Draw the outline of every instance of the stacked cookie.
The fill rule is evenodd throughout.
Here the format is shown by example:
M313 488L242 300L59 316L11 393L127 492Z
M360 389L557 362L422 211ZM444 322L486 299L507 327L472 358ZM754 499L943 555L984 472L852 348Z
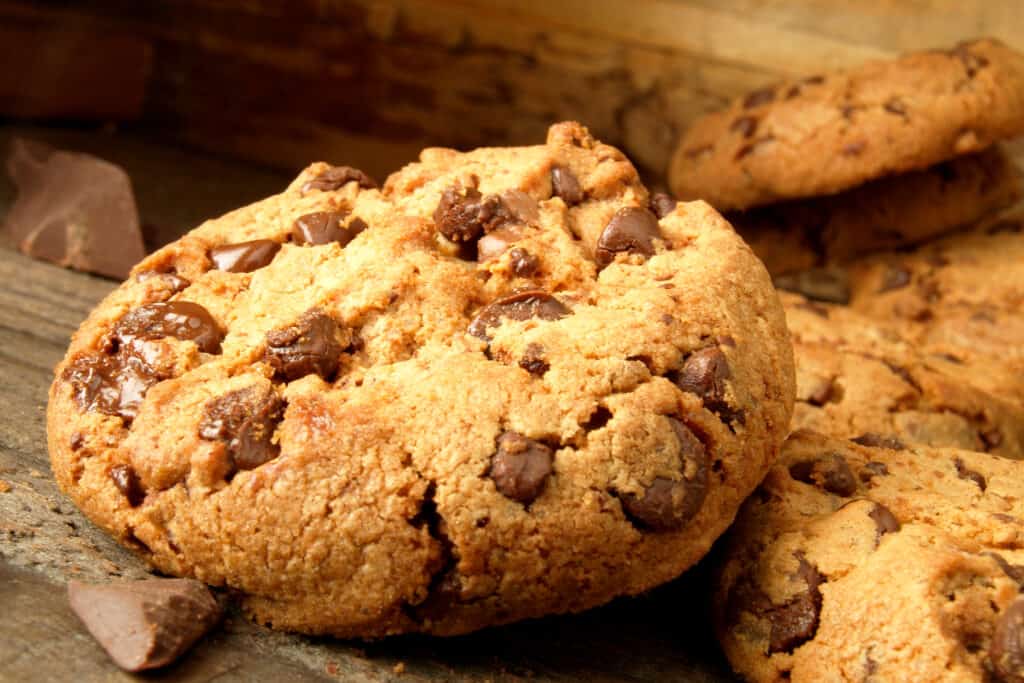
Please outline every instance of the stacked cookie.
M785 307L796 359L797 396L792 433L779 461L741 511L725 545L714 589L716 630L734 669L753 681L1024 680L1024 573L1024 517L1018 483L1024 472L1024 325L1024 235L1019 211L999 212L1020 198L1019 172L994 142L1024 132L1024 57L989 39L757 91L699 122L683 137L671 168L672 188L683 197L706 196L729 217L774 274Z
M146 258L84 321L56 372L48 409L49 446L56 480L88 516L163 572L232 588L255 619L282 629L368 638L410 631L447 635L543 614L580 610L669 581L705 555L774 462L790 421L794 393L792 353L778 297L763 266L719 214L704 202L680 203L649 195L629 160L576 123L553 125L545 145L467 152L431 148L380 187L357 169L313 164L280 194L213 220Z

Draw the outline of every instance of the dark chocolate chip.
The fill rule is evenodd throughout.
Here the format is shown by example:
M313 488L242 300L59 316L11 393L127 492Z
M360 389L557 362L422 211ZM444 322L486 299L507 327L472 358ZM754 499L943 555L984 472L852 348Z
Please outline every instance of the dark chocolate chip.
M764 610L763 615L770 622L769 654L781 652L791 652L797 647L814 637L818 627L822 598L819 586L823 582L823 578L814 566L808 563L802 553L796 553L799 563L796 578L802 578L808 589L798 594L782 605Z
M519 362L519 366L531 374L537 376L543 376L550 368L550 364L543 358L544 350L538 343L529 343L524 351L524 355Z
M675 211L678 202L671 196L662 192L658 192L651 196L649 202L649 207L658 219L662 219Z
M882 282L878 290L879 293L900 289L911 283L911 274L909 270L902 266L890 264L883 275Z
M502 198L497 195L484 196L474 188L463 189L459 186L454 186L445 190L433 215L434 221L440 233L449 240L456 243L467 243L475 241L484 233L493 231L506 223L526 222L513 208L506 205Z
M337 371L342 354L351 342L351 332L329 315L317 308L304 313L295 323L284 328L270 331L266 334L267 344L265 358L274 370L277 377L289 381L314 373L328 381Z
M641 254L648 257L654 254L653 239L660 237L658 221L654 214L645 208L637 207L627 207L618 210L607 223L598 240L595 251L595 259L600 267L608 266L614 259L616 254L624 252Z
M503 318L519 321L523 321L534 318L550 321L560 319L571 312L567 307L550 294L539 290L528 290L501 298L484 307L476 316L467 329L470 334L486 341L491 340L487 330L500 325Z
M539 219L539 206L537 200L528 194L518 189L510 189L500 193L500 200L502 204L504 213L508 214L507 220L516 220L526 225L536 224Z
M522 234L516 226L507 226L492 231L480 237L477 243L477 261L482 262L496 258L510 249L512 244L522 238Z
M867 483L876 476L887 476L889 472L886 464L881 462L873 461L869 461L864 466L859 475L860 481Z
M683 476L678 480L665 477L655 477L651 484L647 486L641 496L631 493L621 494L622 503L627 516L638 526L658 531L669 531L679 529L689 522L699 511L707 494L708 484L708 460L705 448L689 428L676 418L669 418L680 447L681 472Z
M756 117L745 115L734 120L730 126L729 130L740 134L745 138L751 137L756 131L759 123Z
M597 406L582 426L588 431L600 429L606 426L613 416L612 412L604 406Z
M552 470L553 452L547 445L512 431L506 431L498 438L496 451L492 457L489 475L498 490L507 497L527 505L534 501L542 491L548 477Z
M1000 614L996 621L989 649L989 660L998 681L1009 683L1018 683L1024 680L1024 597L1018 597Z
M906 446L897 437L868 432L855 437L849 440L862 446L876 448L883 448L891 450L906 450Z
M347 226L341 223L348 216L346 212L330 211L323 211L306 214L296 219L293 224L292 231L292 239L295 244L302 245L321 245L337 242L340 246L344 247L360 232L366 228L366 224L361 219L353 218Z
M217 270L236 273L250 272L268 265L282 246L273 240L260 239L238 243L223 245L210 249L209 257Z
M868 514L875 523L877 528L878 540L886 533L892 533L900 530L901 526L899 521L887 507L878 503L874 503L874 506Z
M743 100L743 109L749 109L767 104L771 102L775 99L775 91L773 87L768 87L750 92Z
M980 473L969 468L960 457L955 457L954 462L958 477L962 479L973 481L983 493L987 487L987 482L984 476Z
M776 288L801 294L809 299L829 303L848 304L851 296L851 291L848 274L845 269L829 266L776 276L773 281Z
M836 453L831 453L816 459L797 462L790 465L789 470L790 474L793 479L819 487L828 492L845 497L853 495L857 489L857 481L844 457Z
M346 166L329 167L313 179L305 183L301 188L304 193L314 189L325 191L333 191L339 189L349 182L356 181L361 188L369 189L377 187L377 183L369 176L361 170Z
M117 465L112 467L109 474L111 479L120 492L127 498L130 506L135 507L142 503L146 495L140 479L134 469L129 465Z
M114 329L114 335L123 343L128 343L130 339L151 340L170 337L194 342L200 351L207 353L217 353L220 349L220 344L223 334L219 326L206 309L198 304L186 301L170 301L153 303L141 306L130 311L119 320Z
M94 410L110 415L120 416L128 422L133 420L148 388L160 380L171 377L165 370L151 367L146 362L129 351L130 347L126 347L115 356L93 353L77 357L62 373L62 378L71 384L73 398L80 409L84 411Z
M134 672L165 666L179 657L220 620L222 609L205 585L193 579L160 579L121 581L103 585L87 584L72 580L68 583L68 597L72 609L115 663L124 670Z
M199 426L199 436L205 439L225 442L232 465L238 469L253 469L276 457L279 453L279 446L272 440L275 430L283 415L284 403L272 387L262 388L252 386L230 392L207 402L204 408L204 415Z
M539 267L539 259L524 249L516 247L510 250L509 255L509 262L512 268L513 273L518 277L528 278L536 274Z
M728 412L731 408L726 400L727 381L731 378L731 370L725 354L717 347L708 347L691 353L675 377L675 382L682 391L695 394L701 397L707 409L715 413Z
M553 194L562 199L567 206L573 206L583 201L584 197L584 193L578 180L571 170L562 166L554 166L551 170L551 178Z

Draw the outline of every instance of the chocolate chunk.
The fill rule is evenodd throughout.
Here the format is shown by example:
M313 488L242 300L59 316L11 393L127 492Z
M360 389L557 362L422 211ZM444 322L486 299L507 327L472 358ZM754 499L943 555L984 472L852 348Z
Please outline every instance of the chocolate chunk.
M279 455L279 447L273 440L274 432L283 415L284 402L273 389L250 386L207 401L198 431L200 438L224 442L233 467L244 470L256 468Z
M550 365L543 357L544 349L539 344L533 343L529 343L524 351L524 355L519 362L519 366L535 376L542 376L550 369Z
M440 233L449 240L456 243L466 243L474 241L483 234L497 229L506 223L520 223L525 221L497 195L484 196L474 188L463 189L457 185L445 190L433 215L434 221Z
M146 495L140 480L134 469L128 465L116 465L110 469L110 477L117 488L128 500L130 506L135 507L139 505L144 499Z
M198 304L186 301L156 302L141 306L132 310L120 319L114 329L114 334L122 343L134 338L149 340L172 337L185 341L193 341L201 352L216 353L220 351L220 344L223 334L219 326L206 309Z
M911 283L911 272L904 267L892 264L890 264L883 275L882 282L878 290L879 293L900 289Z
M828 492L845 497L853 495L857 489L857 482L846 460L839 454L831 453L814 460L809 460L793 463L789 468L790 475L793 479L819 487Z
M689 428L676 418L669 418L680 446L680 453L682 478L678 480L657 476L645 489L641 497L630 492L620 495L625 513L638 526L658 531L669 531L681 528L698 513L706 497L708 486L708 458L704 447Z
M509 254L509 261L514 274L519 277L527 278L533 276L537 271L539 267L539 260L523 248L512 248Z
M862 446L877 448L883 448L891 450L906 450L906 445L896 437L883 435L871 432L868 432L849 440Z
M554 166L551 170L551 178L553 194L562 199L567 206L573 206L583 201L584 197L584 193L578 180L571 170L565 167L559 166Z
M822 602L819 586L824 581L817 569L808 563L802 553L796 553L799 564L796 577L803 579L807 586L807 590L798 594L782 605L765 610L762 615L770 622L769 654L780 652L791 652L797 647L814 637L817 630Z
M208 254L216 269L227 272L238 273L250 272L268 265L282 246L273 240L256 240L219 246L211 249Z
M536 318L550 321L560 319L571 312L566 306L549 294L540 290L526 290L499 299L484 307L476 316L467 329L470 334L486 341L491 340L487 329L500 326L503 318L520 321Z
M725 354L718 347L708 347L691 353L675 377L675 382L682 391L695 394L701 397L707 410L717 413L729 412L731 408L726 401L726 383L731 377L731 371Z
M489 475L498 490L505 496L527 505L537 498L541 492L552 469L553 453L552 449L543 443L526 437L516 432L506 431L498 438L496 451L492 457Z
M354 217L347 227L341 223L347 216L347 212L329 211L323 211L306 214L296 219L293 224L292 231L292 241L299 245L321 245L337 242L340 246L344 247L360 232L366 228L366 224L360 219Z
M88 584L71 579L67 587L71 608L115 663L126 671L140 671L165 666L179 657L220 620L222 609L205 585L192 579L161 579L137 581L120 581L102 585Z
M833 266L818 268L814 268L799 272L775 276L773 282L776 288L801 294L809 299L828 303L845 304L849 303L851 292L848 275L844 269Z
M660 236L657 218L649 210L639 207L626 207L618 210L611 218L599 237L595 251L595 259L600 267L608 266L614 259L616 254L621 252L638 253L648 257L654 254L653 240Z
M957 456L954 461L958 477L962 479L973 481L983 493L987 487L987 482L984 476L980 473L967 467L963 460Z
M477 262L483 262L496 258L510 249L512 244L522 238L522 234L518 228L513 226L507 226L492 231L480 237L477 243Z
M1017 597L1000 615L996 621L989 651L989 660L998 680L1008 683L1017 683L1024 680L1024 597Z
M743 100L743 109L749 109L770 103L775 99L775 91L773 87L769 87L757 90L749 93Z
M651 196L649 202L649 208L659 220L664 218L675 211L678 202L671 196L662 192L658 192Z
M377 187L377 183L369 176L361 170L346 166L329 167L315 178L305 183L301 189L304 194L310 190L333 191L339 189L349 182L356 181L361 188L369 189Z
M876 476L887 476L889 472L886 464L881 462L873 461L869 461L864 466L859 475L861 481L866 483Z
M330 379L338 369L341 355L351 343L351 332L320 309L313 309L303 314L293 325L268 332L265 359L274 368L276 376L287 381L295 380L313 372L326 380Z
M170 369L159 364L151 365L146 361L146 349L143 343L122 345L116 356L98 353L88 353L77 357L62 373L62 378L71 384L73 399L82 411L94 410L110 415L120 416L129 423L133 420L149 387L161 380L172 376Z
M758 126L758 118L751 116L741 116L734 120L730 127L730 131L738 133L747 139L755 133Z
M63 266L122 279L127 278L131 267L146 256L135 201L128 176L121 168L91 155L56 150L44 144L16 138L12 143L7 169L18 190L18 197L8 212L4 224L14 244L25 254Z
M500 198L504 211L513 219L527 225L536 224L539 220L539 204L532 196L518 189L510 189L501 193Z
M875 522L879 540L883 534L899 531L901 527L900 523L893 513L886 507L876 502L868 515Z

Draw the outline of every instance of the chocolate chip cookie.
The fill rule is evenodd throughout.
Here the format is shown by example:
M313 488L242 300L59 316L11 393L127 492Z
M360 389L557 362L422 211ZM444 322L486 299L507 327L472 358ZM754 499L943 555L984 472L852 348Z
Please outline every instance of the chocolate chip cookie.
M797 374L797 400L794 410L793 429L808 428L829 436L852 438L869 432L910 444L981 451L1024 460L1024 384L1011 364L978 353L961 358L909 343L865 317L840 306L811 302L795 294L782 294L793 342Z
M57 482L89 516L164 572L234 589L253 618L277 628L347 637L375 637L409 631L452 634L543 614L581 610L670 580L703 556L771 465L789 425L794 390L792 354L780 304L764 268L723 219L704 202L679 203L647 193L629 160L573 122L552 126L546 145L467 152L433 148L378 187L357 169L313 164L283 193L213 220L145 259L79 328L52 385L48 414L49 444Z
M669 184L677 197L705 199L721 210L744 209L788 199L837 193L880 177L922 169L960 155L980 151L998 141L1024 133L1024 56L992 38L959 44L953 49L913 53L892 61L871 62L850 70L816 75L758 90L738 99L724 110L699 119L682 137L669 167Z
M714 597L717 634L733 667L750 681L925 681L1018 681L1024 674L1024 502L1021 463L966 450L914 448L869 434L850 442L799 430L788 439L780 458L756 493L744 505L726 542Z
M982 152L959 157L919 171L878 179L839 194L785 202L727 214L727 218L748 243L773 275L847 262L863 254L913 245L969 225L1015 202L1021 195L1020 172L1000 148L992 147Z

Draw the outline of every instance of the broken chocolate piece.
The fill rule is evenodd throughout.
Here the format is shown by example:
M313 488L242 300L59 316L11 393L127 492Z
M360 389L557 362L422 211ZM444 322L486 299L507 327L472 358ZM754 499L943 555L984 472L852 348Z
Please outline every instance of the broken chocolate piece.
M653 240L660 237L658 220L652 212L643 207L627 207L618 210L609 221L599 237L595 251L595 259L601 268L610 264L618 253L624 252L641 254L648 257L654 254Z
M68 596L72 609L93 636L119 667L134 672L165 666L179 657L220 620L222 609L205 585L193 579L149 579L141 581L119 581L104 585L88 584L73 580L68 583Z
M279 447L273 440L274 433L284 411L284 402L273 389L251 386L231 392L207 402L199 429L199 437L209 440L217 440L226 443L233 467L237 469L253 469L276 457L279 453Z
M584 193L578 180L571 170L566 167L560 166L554 166L551 171L551 178L553 194L563 200L566 205L571 207L583 201L584 197Z
M144 257L145 253L135 201L128 176L121 168L94 156L57 150L41 143L15 138L6 167L18 190L18 197L5 218L5 227L19 250L35 258L50 261L62 266L122 279L127 277L132 266Z
M527 290L496 300L482 309L467 328L470 334L486 341L490 341L489 328L500 326L503 318L520 321L536 318L543 320L558 320L572 311L550 294L539 290Z
M504 433L498 438L496 451L492 457L489 475L499 492L507 497L527 505L535 500L542 491L548 476L552 472L553 450L541 442L526 437L516 432L509 431Z
M339 189L349 182L356 181L360 188L371 189L377 187L376 181L364 172L358 169L347 166L330 167L302 186L301 191L305 193L311 190L332 191Z
M360 232L367 227L364 221L353 217L348 226L342 225L342 221L348 216L347 212L331 211L321 211L302 215L294 221L292 229L292 239L295 244L302 245L323 245L335 242L344 247Z
M266 335L267 343L265 357L279 378L291 381L313 373L326 380L331 379L339 365L341 354L351 345L352 335L349 329L319 309L312 309L304 314L293 324L284 328L271 331Z
M193 341L201 352L216 353L220 351L220 344L223 334L219 326L206 309L198 304L186 301L173 301L165 303L159 302L141 306L130 311L120 319L114 329L114 335L121 343L126 344L132 339L151 340L167 337L173 337L185 341Z
M134 469L129 465L116 465L110 469L110 478L118 489L127 499L130 506L137 507L144 499L146 495L140 480Z
M273 240L260 239L245 242L223 245L210 249L209 257L217 270L235 273L246 273L263 267L269 264L282 246Z

